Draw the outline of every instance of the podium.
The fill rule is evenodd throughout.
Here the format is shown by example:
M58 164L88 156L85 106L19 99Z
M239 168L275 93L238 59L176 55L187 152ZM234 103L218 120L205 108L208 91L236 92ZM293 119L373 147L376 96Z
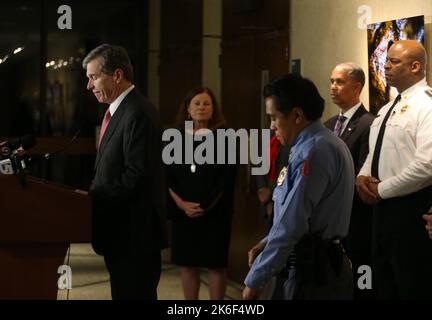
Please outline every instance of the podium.
M85 243L91 241L91 201L90 197L76 192L69 188L33 177L26 177L27 185L24 189L15 176L0 175L0 299L57 299L58 279L62 276L58 272L58 268L63 265L66 252L70 243Z

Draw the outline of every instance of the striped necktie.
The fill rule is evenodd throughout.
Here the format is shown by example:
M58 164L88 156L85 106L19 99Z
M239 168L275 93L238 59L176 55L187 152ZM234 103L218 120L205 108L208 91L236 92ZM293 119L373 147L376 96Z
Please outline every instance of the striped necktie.
M335 135L339 137L341 133L342 129L343 122L348 118L342 115L339 115L337 119L336 125L334 131Z

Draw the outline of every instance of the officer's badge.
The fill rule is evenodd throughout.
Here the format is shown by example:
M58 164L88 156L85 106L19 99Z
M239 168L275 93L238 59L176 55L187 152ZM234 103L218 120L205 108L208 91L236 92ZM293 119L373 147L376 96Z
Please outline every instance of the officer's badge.
M406 112L407 108L408 110L408 105L406 105L402 107L400 111L402 113Z
M287 167L283 167L278 177L277 181L277 185L280 186L282 185L286 177L287 173Z

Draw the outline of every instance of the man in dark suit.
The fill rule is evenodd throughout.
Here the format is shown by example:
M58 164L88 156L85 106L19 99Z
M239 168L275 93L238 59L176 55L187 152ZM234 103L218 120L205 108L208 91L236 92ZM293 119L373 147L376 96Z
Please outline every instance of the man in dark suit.
M365 82L365 76L363 70L357 65L353 63L343 63L336 66L332 72L331 77L331 96L332 100L340 109L339 115L333 117L324 123L326 127L335 132L347 145L350 150L354 161L355 173L357 175L365 160L369 152L368 143L370 124L374 121L374 116L368 112L360 101L360 94ZM357 280L359 276L357 272L359 266L364 265L371 266L371 255L372 207L363 203L355 191L353 202L349 233L344 243L348 254L352 262L354 279L354 299L368 299L373 298L373 293L372 289L365 289L361 290L357 285Z
M165 244L164 208L162 178L161 145L161 129L157 109L133 86L133 69L126 50L122 47L105 44L94 49L85 57L83 64L88 80L87 89L92 91L99 102L109 105L102 123L95 166L95 177L89 193L93 199L92 244L95 252L103 256L110 275L112 299L157 299L157 288L161 271L161 249Z

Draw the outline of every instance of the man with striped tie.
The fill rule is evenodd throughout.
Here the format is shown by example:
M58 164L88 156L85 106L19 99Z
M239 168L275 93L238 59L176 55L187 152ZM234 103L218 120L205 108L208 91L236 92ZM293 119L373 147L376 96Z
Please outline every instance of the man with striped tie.
M331 130L345 142L351 153L354 162L355 174L357 175L365 160L369 151L368 143L370 126L375 117L370 113L366 109L360 100L360 94L365 83L365 74L360 66L352 62L338 64L333 70L330 79L330 91L332 102L340 108L339 115L332 117L323 124ZM372 207L362 202L356 191L353 200L353 204L348 235L344 241L344 245L351 260L352 264L354 283L354 300L374 299L373 288L364 288L360 289L357 285L357 281L360 275L357 272L359 267L363 265L371 265L371 244L372 222Z

